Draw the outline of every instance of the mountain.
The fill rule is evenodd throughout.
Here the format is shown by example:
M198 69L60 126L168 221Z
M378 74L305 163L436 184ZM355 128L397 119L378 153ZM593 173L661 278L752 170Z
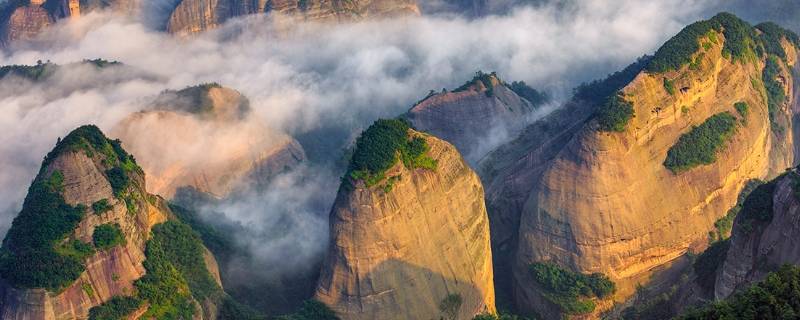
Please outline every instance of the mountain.
M725 245L727 249L720 262L714 287L714 291L716 299L723 299L729 296L737 289L746 287L755 282L763 280L769 272L777 271L782 264L800 264L800 253L794 240L800 231L797 225L800 209L800 175L795 169L761 186L750 194L745 202L742 210L736 218L731 237Z
M470 319L480 312L494 312L494 293L488 220L483 199L483 189L478 177L467 165L452 145L432 136L412 130L403 120L378 120L359 137L348 172L345 176L330 214L331 241L318 284L316 298L330 307L341 319Z
M405 116L417 130L430 133L453 144L467 160L471 164L475 164L495 146L499 136L515 137L526 124L525 118L549 99L546 96L522 82L505 83L494 73L489 74L478 71L474 78L455 90L438 92L431 91L425 98L414 105Z
M231 18L251 14L278 13L303 20L336 22L337 21L349 21L401 15L420 15L416 0L368 0L346 1L316 0L271 0L253 1L231 0L182 0L172 12L167 23L167 31L172 34L187 35L215 28Z
M164 200L145 191L145 176L133 157L123 149L119 140L109 140L96 126L78 127L57 144L55 148L46 156L39 172L33 181L20 213L14 220L0 250L0 313L3 319L101 319L134 314L143 317L179 317L199 319L216 319L217 308L227 305L214 258L191 228L176 219Z
M774 176L793 164L793 138L794 80L790 71L796 60L797 36L770 23L753 27L732 15L724 13L689 26L663 45L653 57L647 57L603 82L585 86L565 108L526 128L519 138L494 152L482 164L482 175L487 185L487 205L490 215L495 252L513 272L513 287L517 307L549 316L600 312L611 304L596 300L594 295L554 291L548 279L540 277L533 268L536 263L549 262L569 273L604 275L617 284L613 300L621 301L633 294L637 283L645 282L655 267L669 263L690 250L698 251L706 247L715 222L736 202L738 193L749 180ZM588 307L588 301L596 301L600 308Z
M248 99L235 90L212 83L189 87L176 91L165 91L157 97L146 110L131 115L122 120L112 131L113 135L123 140L131 151L140 156L140 161L150 180L148 191L171 199L180 187L189 187L215 198L224 198L239 189L268 182L270 178L295 166L305 160L305 154L298 142L286 135L275 132L248 118L251 110Z

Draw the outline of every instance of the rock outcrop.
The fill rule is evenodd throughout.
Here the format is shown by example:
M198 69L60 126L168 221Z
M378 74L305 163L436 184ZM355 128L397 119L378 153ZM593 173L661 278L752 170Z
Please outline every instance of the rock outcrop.
M524 310L547 313L552 308L537 302L541 299L527 266L538 261L550 261L582 273L604 273L616 282L618 289L614 299L621 300L631 295L637 284L644 283L653 268L673 260L690 250L698 250L706 247L714 222L736 203L738 193L749 179L769 177L790 166L792 161L791 110L783 101L771 112L762 77L766 56L731 59L729 49L738 44L729 42L721 28L713 29L696 36L698 50L686 59L691 61L674 70L641 72L620 89L620 98L632 105L633 115L621 132L601 130L597 120L584 116L560 113L531 126L511 146L525 146L524 152L502 148L490 157L482 176L489 181L487 200L493 224L496 220L502 240L514 239L507 234L517 231L518 239L512 258L516 304ZM698 166L675 174L664 165L668 150L685 134L714 115L725 112L738 114L733 105L738 102L746 102L750 109L742 115L738 115L737 129L720 150L711 164ZM780 73L785 92L791 92L793 79L784 68ZM711 20L710 25L741 21L729 15L721 15ZM781 40L790 65L794 63L795 47ZM568 109L592 112L592 108L573 102ZM544 132L546 139L531 135Z
M178 188L187 186L217 198L223 198L235 191L252 183L259 184L265 183L276 174L286 171L305 160L305 154L301 146L291 137L270 130L248 116L250 111L248 99L236 91L213 84L191 87L178 91L169 91L160 95L147 110L133 114L122 121L112 130L112 134L126 142L126 147L136 155L148 177L148 191L171 199ZM151 143L156 140L163 142L157 144Z
M3 278L0 282L0 319L86 319L90 309L118 296L129 296L136 292L134 282L145 275L145 249L152 227L174 217L163 199L146 193L143 173L119 146L119 142L107 140L95 126L84 126L72 132L48 155L30 190L22 211L16 219L3 243L2 274ZM107 249L92 247L95 231L100 225L116 225L121 231L123 242ZM80 211L79 221L74 221L76 227L51 243L39 234L53 236L48 232L58 232L60 218L47 215L72 215ZM66 269L75 265L64 262L74 261L83 265L83 270L63 286L52 287L52 279L70 279ZM52 197L60 197L64 203L53 211L47 207L60 200ZM126 184L123 188L118 179L122 179L115 170L123 170ZM49 262L66 266L47 271ZM51 283L50 287L36 288L36 283ZM44 264L36 258L52 254ZM43 244L31 244L29 237L34 237ZM210 266L216 265L212 256L207 259Z
M782 264L800 264L800 247L796 240L800 235L800 198L797 190L800 183L800 175L796 169L762 186L763 190L754 191L748 198L749 203L736 218L727 255L717 275L714 291L717 299L727 298L736 290L762 280L770 272L776 271Z
M32 39L43 30L54 23L54 20L45 8L39 4L31 2L30 4L13 8L2 8L5 10L0 10L0 47L7 46L15 41ZM3 6L8 6L8 4L0 4ZM8 13L3 11L8 10Z
M318 0L267 0L253 1L231 0L182 0L171 14L167 26L167 31L173 34L187 35L215 28L229 19L239 16L253 14L275 13L285 16L302 20L331 22L342 21L354 21L369 18L409 15L419 15L420 12L415 0L368 0L346 1Z
M510 85L505 83L494 74L486 74L479 72L476 77L457 90L437 93L432 91L427 97L412 107L405 116L417 130L428 132L455 145L470 164L475 164L505 137L515 137L525 125L527 117L546 100L545 96L521 82ZM527 99L514 91L518 87L530 92Z
M494 292L488 220L483 199L483 188L477 176L467 165L452 145L429 135L408 130L409 137L421 137L429 146L427 153L437 164L435 169L409 169L399 161L386 171L386 178L381 182L368 187L362 179L345 179L330 214L331 242L322 270L315 298L331 307L341 319L436 319L443 317L450 319L470 319L479 312L494 312Z

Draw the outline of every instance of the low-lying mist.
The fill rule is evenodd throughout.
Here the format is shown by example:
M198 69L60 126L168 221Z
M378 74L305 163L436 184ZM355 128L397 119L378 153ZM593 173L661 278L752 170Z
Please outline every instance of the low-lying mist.
M122 61L127 67L101 69L77 66L59 69L54 76L38 83L6 78L0 86L0 169L0 233L4 233L20 208L27 189L47 151L72 128L93 122L109 135L120 120L144 107L159 92L212 81L240 91L250 99L252 111L247 120L299 139L311 161L274 178L269 184L202 208L209 222L237 223L245 231L235 234L237 241L248 249L255 262L239 266L255 274L286 275L309 271L321 257L327 245L327 215L338 187L343 151L358 132L378 117L396 117L431 90L458 87L478 70L495 71L506 81L521 80L563 102L575 85L613 72L656 48L685 25L700 18L707 6L705 2L687 0L629 1L590 0L567 6L555 1L531 7L520 7L508 14L471 19L452 15L401 18L338 25L292 24L265 15L232 20L220 28L190 39L178 38L153 30L154 19L132 19L101 12L90 13L76 20L62 21L38 41L21 45L0 56L0 64L32 64L39 60L65 64L91 57ZM204 132L197 141L169 146L172 154L193 154L202 165L204 145L244 143L234 136ZM153 145L172 140L169 128L148 127ZM133 154L139 162L160 165L159 152ZM494 146L511 137L501 134L486 141Z

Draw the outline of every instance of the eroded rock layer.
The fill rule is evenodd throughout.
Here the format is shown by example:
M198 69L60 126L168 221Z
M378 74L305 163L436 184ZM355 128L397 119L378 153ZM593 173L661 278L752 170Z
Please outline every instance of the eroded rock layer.
M435 319L450 315L458 319L471 319L475 314L485 311L494 311L494 293L488 221L483 200L483 188L477 176L467 165L453 146L434 137L410 131L413 136L422 136L430 147L428 154L439 163L435 169L407 169L400 162L386 172L387 179L396 179L390 187L379 185L368 187L359 179L352 188L341 187L331 213L331 242L318 285L316 298L328 305L343 319ZM458 296L462 301L452 314L440 307L443 301Z

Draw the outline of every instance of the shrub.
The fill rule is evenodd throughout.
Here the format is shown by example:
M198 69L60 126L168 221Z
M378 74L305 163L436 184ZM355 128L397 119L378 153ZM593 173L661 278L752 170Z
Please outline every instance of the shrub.
M749 109L749 107L747 103L745 102L738 102L734 104L734 106L737 112L741 115L743 119L745 119L748 113Z
M778 80L778 78L781 72L780 61L774 56L769 56L766 61L765 67L762 73L762 80L767 93L768 107L769 116L772 127L774 129L778 128L775 118L781 106L787 99L783 86Z
M702 289L708 294L712 294L714 291L714 287L716 279L717 271L724 261L731 243L726 239L725 241L718 241L714 243L700 255L698 257L693 264L693 268L696 275L696 281L698 285Z
M615 292L615 284L604 275L597 273L589 275L578 273L563 269L556 265L551 263L535 263L530 265L530 271L534 277L534 280L543 288L545 298L558 305L562 311L568 314L582 314L592 312L595 306L593 301L588 299L595 297L602 298L609 296Z
M116 296L102 304L94 307L89 310L89 320L122 320L127 319L128 316L139 308L141 304L141 300L135 297L121 296Z
M123 245L126 243L124 235L121 230L119 224L102 224L95 228L92 236L93 238L93 242L95 247L101 250L106 250L118 245Z
M693 63L692 57L700 48L699 38L707 36L711 42L716 42L715 32L720 32L724 34L725 40L723 47L723 55L738 60L755 59L756 34L753 28L746 22L732 14L723 12L708 20L696 22L685 28L659 48L647 68L648 73L661 73L680 69L684 65Z
M755 188L745 199L742 205L742 208L739 214L743 216L742 222L745 223L748 221L756 221L767 222L771 221L773 214L773 196L777 179L770 182L762 184Z
M144 276L135 282L140 298L149 302L150 306L145 314L146 318L155 318L190 319L195 310L191 302L191 298L201 301L208 297L216 296L222 294L221 290L207 270L203 256L203 248L199 236L187 225L178 221L167 221L154 227L152 231L152 238L148 241L145 252L146 258L144 265L147 272Z
M774 55L786 61L787 55L781 43L781 39L786 39L791 44L797 47L800 43L798 35L791 31L787 30L772 22L767 22L756 25L755 28L762 32L759 37L762 41L766 53L770 55Z
M629 83L650 63L652 56L645 55L639 58L633 63L622 70L609 75L604 80L596 80L589 83L583 83L574 90L574 95L576 99L585 101L595 105L601 105L611 96L620 90Z
M102 199L97 201L92 204L92 209L95 214L99 215L106 212L111 210L112 206L109 204L107 199Z
M445 319L455 320L463 303L463 298L458 294L449 294L439 303L439 310L445 315Z
M677 143L670 148L663 165L676 174L677 174L703 164L710 164L715 162L717 158L717 154L728 140L732 137L736 129L736 119L728 112L721 112L710 117L700 125L693 127L688 133L682 134Z
M287 315L277 317L276 320L339 320L335 313L324 304L315 300L306 300L297 312Z
M745 320L758 319L795 319L800 312L800 289L800 267L789 265L784 265L776 272L768 274L764 280L734 295L723 301L714 302L699 309L692 309L676 319L689 320L741 319Z
M459 87L453 90L453 92L460 92L468 90L471 86L480 82L486 87L485 95L492 98L494 85L492 83L492 78L497 78L496 72L489 73L485 73L480 70L476 72L474 77Z
M110 184L115 195L121 195L126 189L128 185L129 181L128 176L122 168L118 167L114 167L106 171L106 175Z
M663 84L665 89L670 95L674 95L675 93L674 81L670 80L665 77L663 80Z
M600 131L623 132L627 124L634 116L634 110L632 104L624 100L620 94L618 94L609 98L604 105L599 108L596 114Z
M524 98L530 102L534 106L539 106L543 104L549 100L549 97L545 94L529 86L523 81L515 81L510 84L509 88L519 96Z
M56 245L68 236L77 226L84 214L83 208L70 206L58 191L60 189L59 180L64 181L54 172L46 179L42 173L37 177L29 189L20 214L13 220L12 225L6 235L0 255L0 275L13 286L19 288L45 288L50 291L56 292L69 285L86 269L81 254L61 254L56 251Z
M516 315L504 313L496 314L483 313L478 315L477 315L471 320L527 320L527 318L521 317Z
M435 169L436 161L426 155L428 146L424 138L418 137L409 140L408 133L410 126L405 120L395 119L388 120L380 119L363 132L356 142L356 147L349 166L347 176L355 180L363 179L368 186L373 186L385 178L385 171L396 164L399 156L405 166L410 169L416 168Z

